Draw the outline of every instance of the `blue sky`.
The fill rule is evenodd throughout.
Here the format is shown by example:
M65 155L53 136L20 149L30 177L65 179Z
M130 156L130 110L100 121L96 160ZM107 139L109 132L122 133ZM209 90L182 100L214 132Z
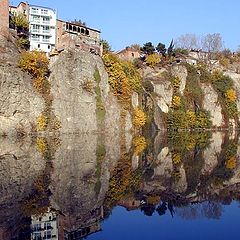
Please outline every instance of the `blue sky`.
M108 40L114 50L119 50L129 45L136 43L141 44L150 41L156 44L159 42L168 43L182 34L189 33L195 33L201 35L209 33L220 33L224 40L226 47L235 50L240 44L240 0L146 0L88 0L84 1L78 0L70 0L66 1L60 0L29 0L29 4L34 4L51 7L57 9L58 13L58 18L68 20L80 19L86 22L88 26L101 30L102 34L102 38ZM20 1L10 0L10 3L17 5Z

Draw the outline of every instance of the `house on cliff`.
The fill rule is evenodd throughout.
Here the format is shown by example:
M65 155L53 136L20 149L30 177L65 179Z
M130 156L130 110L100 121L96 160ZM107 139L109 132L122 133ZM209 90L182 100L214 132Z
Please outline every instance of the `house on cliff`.
M0 35L6 35L7 32L9 32L9 16L15 16L21 14L25 15L29 23L29 32L30 50L39 50L48 53L52 52L56 50L55 52L63 51L66 47L78 47L84 50L95 54L102 55L102 46L100 42L100 31L86 26L78 22L68 22L61 20L57 20L57 14L56 10L47 7L28 4L27 2L21 2L16 6L9 6L9 0L0 0Z
M90 28L80 23L74 22L68 22L60 20L57 20L57 33L56 50L58 51L62 51L67 47L78 47L81 49L100 55L102 55L102 46L100 42L100 31L95 29Z
M135 49L135 48L130 47L126 47L126 48L118 52L117 51L117 55L118 55L120 59L130 61L132 61L137 58L140 58L140 50Z

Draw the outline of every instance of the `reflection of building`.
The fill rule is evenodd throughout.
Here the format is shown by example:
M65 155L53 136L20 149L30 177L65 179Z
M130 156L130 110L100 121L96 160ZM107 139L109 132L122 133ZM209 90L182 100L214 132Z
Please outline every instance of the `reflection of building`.
M134 197L130 197L132 198L125 199L118 203L119 205L124 207L129 211L137 209L141 206L141 202L140 200L136 200Z
M89 235L101 230L101 225L100 223L103 218L103 209L101 206L100 208L93 210L89 212L88 216L81 217L81 222L78 220L57 213L53 211L48 210L48 212L41 216L32 217L31 230L31 240L51 240L49 239L56 240L79 240Z
M59 239L58 236L58 230L57 217L56 213L48 211L48 212L41 216L36 217L32 217L32 222L31 227L32 231L31 238L33 240L52 239Z

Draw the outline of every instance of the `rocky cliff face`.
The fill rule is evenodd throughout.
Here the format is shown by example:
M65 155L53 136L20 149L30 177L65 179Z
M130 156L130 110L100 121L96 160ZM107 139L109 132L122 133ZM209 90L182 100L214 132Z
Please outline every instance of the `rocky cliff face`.
M174 105L174 97L179 97L179 105L183 106L185 113L188 108L196 113L200 111L207 111L213 128L223 128L227 127L238 128L238 117L226 116L226 105L222 102L227 101L226 93L223 93L218 90L210 80L204 80L205 76L201 76L200 70L195 69L193 73L194 66L187 67L186 65L173 64L172 66L167 66L163 68L156 68L145 67L142 71L143 80L151 83L153 87L153 91L152 95L154 103L154 122L158 129L162 130L166 128L166 117L170 111L179 110L181 109L181 107ZM236 104L237 108L235 111L236 116L240 109L240 98L239 91L240 87L239 83L240 75L227 69L223 75L231 77L233 84L232 88L236 94Z
M32 126L36 123L36 119L39 115L43 109L44 105L43 101L40 96L36 94L32 86L32 81L31 77L27 74L21 71L17 66L17 61L19 57L19 53L13 39L7 39L1 38L0 41L0 109L0 135L14 135L26 133L30 133L32 130Z
M113 134L118 134L120 117L120 107L117 102L115 97L110 92L108 81L108 77L102 61L100 57L93 54L76 49L68 49L59 55L56 61L52 64L51 73L49 80L52 86L51 91L53 95L53 108L56 115L59 119L61 123L61 133L78 133L95 132L99 130L99 122L101 122L106 130L112 129L115 133Z

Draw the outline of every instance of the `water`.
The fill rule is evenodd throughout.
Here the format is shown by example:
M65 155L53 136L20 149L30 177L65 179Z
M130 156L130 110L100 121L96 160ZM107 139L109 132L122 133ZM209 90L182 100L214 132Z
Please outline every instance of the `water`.
M131 139L130 135L122 136L111 136L94 135L28 138L15 140L9 139L1 139L0 150L0 239L6 240L53 239L63 240L74 239L104 240L111 239L222 239L237 239L240 213L239 209L240 189L240 166L239 162L240 150L238 133L216 132L188 133L158 133L155 137L146 138L139 136Z

